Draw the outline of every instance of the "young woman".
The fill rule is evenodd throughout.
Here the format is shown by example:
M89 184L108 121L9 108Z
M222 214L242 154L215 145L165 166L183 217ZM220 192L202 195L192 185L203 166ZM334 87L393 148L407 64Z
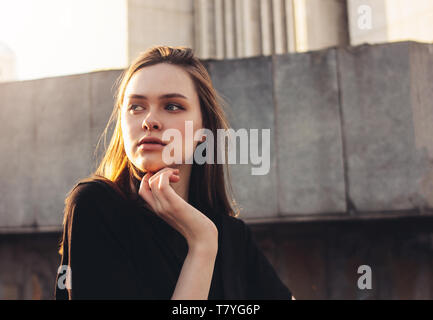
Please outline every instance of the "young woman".
M111 122L115 122L113 135L103 158L94 174L75 185L65 200L64 229L60 250L61 261L56 281L56 299L105 299L291 299L291 292L282 282L254 241L250 228L237 217L239 213L231 196L228 169L217 163L218 144L214 144L214 163L197 164L192 154L200 143L206 143L203 136L199 142L186 133L185 123L191 123L194 131L207 128L216 138L218 129L229 129L222 107L223 102L214 89L209 74L190 48L180 47L156 46L139 55L121 75L113 112L105 130L105 136ZM169 145L181 151L182 163L168 163L163 151ZM162 140L166 129L176 129L182 140ZM66 275L60 272L66 270L70 281L63 281Z

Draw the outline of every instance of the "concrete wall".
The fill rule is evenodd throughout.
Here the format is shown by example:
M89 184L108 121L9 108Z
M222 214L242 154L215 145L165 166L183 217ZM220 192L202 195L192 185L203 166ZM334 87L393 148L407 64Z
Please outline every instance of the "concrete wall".
M231 165L236 198L243 209L241 217L252 222L298 220L349 219L370 216L422 215L430 213L433 206L433 145L431 124L433 117L432 95L433 53L430 45L406 42L395 44L324 50L317 52L206 62L216 88L228 102L231 125L235 129L271 129L270 170L267 175L251 175L252 164ZM0 167L0 232L60 230L64 198L72 186L96 167L94 152L97 141L107 122L113 106L114 83L121 71L106 71L86 74L0 84L0 113L4 123L0 129L0 145L2 152Z
M232 124L233 128L271 128L271 149L272 169L268 176L253 176L249 174L251 166L236 166L234 174L239 201L245 208L244 217L254 219L274 218L294 220L323 219L328 217L353 218L371 214L384 215L419 215L432 208L433 203L432 170L432 154L431 125L433 107L431 103L432 85L432 46L406 42L386 45L332 49L308 53L223 61L210 61L208 65L216 88L221 91L233 109Z
M57 251L59 242L61 238L58 233L41 233L37 234L18 234L0 235L0 300L31 299L37 300L42 299L54 299L55 277L58 268L60 264L60 256Z
M85 74L28 81L4 83L0 85L0 111L4 124L1 128L0 145L2 149L0 176L0 228L6 232L17 230L24 231L36 231L57 230L61 224L64 198L72 186L81 178L90 174L95 165L93 154L99 137L108 120L113 104L113 94L111 89L120 71L106 71Z
M284 283L290 288L297 300L312 299L350 299L363 300L386 299L433 299L433 219L423 219L406 218L402 219L381 220L375 219L359 222L336 222L296 223L272 225L265 224L253 226L254 237ZM0 299L53 299L56 272L60 262L60 257L57 253L57 246L60 236L57 232L21 235L0 235ZM360 265L368 265L371 269L371 289L359 289L357 283L362 274L357 273Z

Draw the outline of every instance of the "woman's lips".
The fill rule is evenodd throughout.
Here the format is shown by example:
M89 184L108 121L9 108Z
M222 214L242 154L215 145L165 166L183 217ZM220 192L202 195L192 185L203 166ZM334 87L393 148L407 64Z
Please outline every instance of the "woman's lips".
M154 151L161 150L166 146L158 143L143 143L139 145L139 150L148 151Z

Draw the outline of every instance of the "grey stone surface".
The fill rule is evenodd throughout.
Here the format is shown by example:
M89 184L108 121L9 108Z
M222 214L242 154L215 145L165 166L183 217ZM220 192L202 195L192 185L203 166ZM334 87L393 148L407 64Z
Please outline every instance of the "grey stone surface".
M328 234L326 241L326 275L329 293L327 299L345 299L368 300L397 299L431 299L433 294L432 259L433 247L432 220L419 220L407 218L400 221L366 221L362 223L342 225ZM358 267L365 264L371 268L371 289L358 289L358 279L366 272L358 273Z
M2 121L0 128L0 146L1 150L0 163L0 226L5 227L14 226L33 225L36 219L34 204L32 200L32 192L34 188L34 170L37 165L34 161L34 155L36 151L36 141L35 137L36 129L36 123L34 120L36 114L35 105L32 104L34 93L34 85L33 81L17 82L5 83L0 85L0 117Z
M101 140L97 150L96 150L97 144L107 124L112 113L115 99L116 89L116 82L120 75L122 70L111 70L109 71L95 72L90 74L90 117L89 121L90 127L90 131L92 162L92 172L96 169L97 164L99 164L97 160L101 158L102 152L104 149L104 142L102 137ZM108 146L114 127L113 123L109 128L107 133L106 142L107 146Z
M56 233L51 234L0 235L0 300L52 300L54 297L57 270L60 264L60 256L57 252L60 235Z
M433 159L433 44L422 44L410 42L410 63L411 93L411 104L413 115L413 120L415 132L415 141L416 149L421 152L427 153L429 164L423 168L425 171L418 183L418 188L420 196L415 198L419 199L417 206L426 206L433 209L433 167L432 163Z
M335 49L316 52L303 54L279 55L275 57L274 74L275 98L277 121L279 200L279 206L281 213L285 215L346 212L344 172L339 108L338 85Z
M214 86L228 104L229 110L228 115L231 127L236 131L241 128L246 128L249 134L251 129L259 129L259 140L261 140L262 129L270 129L270 169L267 175L251 175L251 168L257 166L250 164L242 164L230 165L234 190L237 201L242 209L241 217L248 218L278 216L277 204L276 165L275 147L274 106L272 96L271 60L268 56L259 58L237 59L222 61L209 61L208 66ZM240 151L238 147L237 151L238 155Z
M0 227L7 228L32 227L36 229L42 227L61 226L65 196L78 180L90 174L96 166L96 159L94 153L97 142L112 112L114 99L114 82L120 74L119 70L100 72L19 82L5 83L0 86L0 102L2 119L8 119L1 128L1 142L2 150L1 164Z
M280 278L298 300L331 299L357 299L361 300L390 299L433 299L433 220L429 217L416 217L399 220L375 220L359 222L332 222L261 224L250 225L258 246L266 256ZM35 233L24 235L0 235L0 299L53 299L56 273L60 263L60 257L57 252L61 233ZM372 290L358 290L357 283L360 276L357 272L359 265L369 265L372 270Z
M343 112L343 133L346 141L347 169L349 196L358 211L400 210L431 207L433 202L431 183L433 159L432 147L433 139L425 135L432 123L425 120L432 119L433 111L431 99L431 85L433 54L431 50L426 50L426 45L405 42L374 46L362 46L349 49L338 49L339 70L341 81L341 103ZM425 62L416 66L411 57L414 53L412 46L419 47L417 54L422 56ZM426 80L430 80L430 85L422 82Z
M270 172L265 175L251 175L253 163L230 165L236 199L242 209L241 218L251 219L284 217L292 219L319 218L334 213L341 218L347 216L346 202L363 217L374 214L383 216L390 213L417 214L416 208L428 213L433 207L433 45L405 42L279 56L254 58L204 62L210 73L215 87L228 104L227 114L233 130L247 129L250 141L252 129L270 129ZM90 174L96 167L95 148L113 109L116 79L121 75L121 69L69 76L0 84L0 114L3 121L0 131L0 230L61 228L65 195L78 180Z
M63 215L64 201L67 193L76 181L90 173L91 154L90 127L89 117L90 105L89 74L42 79L33 82L35 95L32 100L32 104L35 111L34 119L37 129L34 139L35 143L35 152L29 159L32 165L33 182L34 186L31 201L34 205L37 224L44 226L61 224Z

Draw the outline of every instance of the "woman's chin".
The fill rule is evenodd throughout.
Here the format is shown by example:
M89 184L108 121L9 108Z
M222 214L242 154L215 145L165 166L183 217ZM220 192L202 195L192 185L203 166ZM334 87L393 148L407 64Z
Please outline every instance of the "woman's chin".
M156 172L168 166L162 161L146 161L142 163L140 167L141 170L147 172Z

